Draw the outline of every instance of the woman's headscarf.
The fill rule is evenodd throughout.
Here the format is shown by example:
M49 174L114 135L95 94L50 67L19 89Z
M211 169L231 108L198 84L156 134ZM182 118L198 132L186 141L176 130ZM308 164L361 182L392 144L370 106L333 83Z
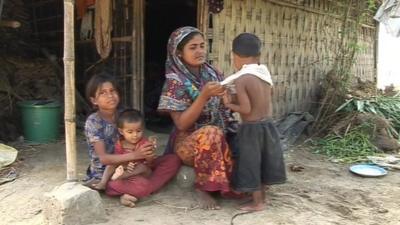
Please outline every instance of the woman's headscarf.
M190 102L194 101L198 96L202 88L207 82L214 81L220 81L223 79L223 75L214 69L211 65L206 62L201 66L199 75L196 75L190 72L185 65L177 55L177 47L182 40L188 35L194 32L202 34L197 28L186 26L175 30L170 36L168 43L167 58L165 66L166 74L166 81L162 92L158 109L160 110L175 111L183 111L190 106ZM218 97L212 97L207 103L203 110L203 114L209 114L208 121L198 121L194 124L196 129L206 125L215 125L225 129L225 116L226 110L221 108L221 99ZM191 99L185 99L184 94L189 95Z
M197 76L190 72L181 60L177 55L177 48L179 44L185 37L194 32L204 35L197 28L186 26L187 27L182 27L174 31L170 36L167 47L167 58L165 66L167 76L170 74L175 74L179 76L183 80L188 79L197 89L201 89L207 82L212 81L218 81L221 79L217 76L223 76L220 74L209 64L207 62L202 65L200 71L200 76Z

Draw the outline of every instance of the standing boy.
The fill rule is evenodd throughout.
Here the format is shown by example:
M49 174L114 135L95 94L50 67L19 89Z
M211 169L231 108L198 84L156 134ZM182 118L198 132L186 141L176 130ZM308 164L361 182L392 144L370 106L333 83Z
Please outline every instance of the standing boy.
M272 121L272 106L271 102L272 88L272 82L270 74L266 66L259 63L260 55L261 43L258 37L249 33L242 33L233 40L233 61L235 69L239 71L227 79L223 84L233 82L236 89L235 101L232 101L229 95L224 96L224 100L225 106L240 114L243 121L238 131L236 138L237 149L238 153L233 170L232 181L232 186L236 191L252 193L253 201L240 207L241 210L250 211L257 211L265 209L265 189L267 185L282 183L286 182L286 177L284 161L278 132Z

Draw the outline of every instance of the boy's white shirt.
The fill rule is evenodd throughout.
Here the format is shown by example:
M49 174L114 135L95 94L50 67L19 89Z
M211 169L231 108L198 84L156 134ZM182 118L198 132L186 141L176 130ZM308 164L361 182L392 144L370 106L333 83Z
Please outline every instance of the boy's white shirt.
M255 76L266 82L272 86L273 86L273 84L271 76L269 71L266 65L260 64L246 64L242 66L242 67L239 71L229 76L221 82L219 83L222 85L227 85L232 87L229 87L235 89L233 83L233 82L241 76L247 74ZM240 114L236 112L233 113L233 114L237 121L238 120L240 124L242 121Z
M268 83L272 86L273 86L273 84L271 76L269 71L266 65L260 64L246 64L242 66L242 67L239 71L229 76L221 82L219 83L222 85L226 85L231 83L235 80L239 78L241 76L246 74L253 75Z

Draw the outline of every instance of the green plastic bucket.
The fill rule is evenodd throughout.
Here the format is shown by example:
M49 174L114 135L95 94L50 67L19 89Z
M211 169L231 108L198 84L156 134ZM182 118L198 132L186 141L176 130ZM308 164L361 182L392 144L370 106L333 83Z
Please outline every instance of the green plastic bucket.
M61 111L61 105L58 101L48 100L34 100L30 101L22 101L17 104L21 112L23 133L25 140L30 142L39 143L45 143L57 140L59 137L59 130Z

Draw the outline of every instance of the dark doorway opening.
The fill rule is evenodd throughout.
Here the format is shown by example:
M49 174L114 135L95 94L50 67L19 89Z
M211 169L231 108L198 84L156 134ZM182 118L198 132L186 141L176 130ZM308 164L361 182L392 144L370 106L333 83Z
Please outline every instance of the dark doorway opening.
M166 115L161 115L156 111L157 109L159 98L165 78L165 63L167 52L167 44L169 36L175 29L184 26L196 26L197 14L197 0L146 0L145 25L145 76L144 99L144 110L146 117L146 123L148 128L158 132L169 132L172 124L171 119Z

